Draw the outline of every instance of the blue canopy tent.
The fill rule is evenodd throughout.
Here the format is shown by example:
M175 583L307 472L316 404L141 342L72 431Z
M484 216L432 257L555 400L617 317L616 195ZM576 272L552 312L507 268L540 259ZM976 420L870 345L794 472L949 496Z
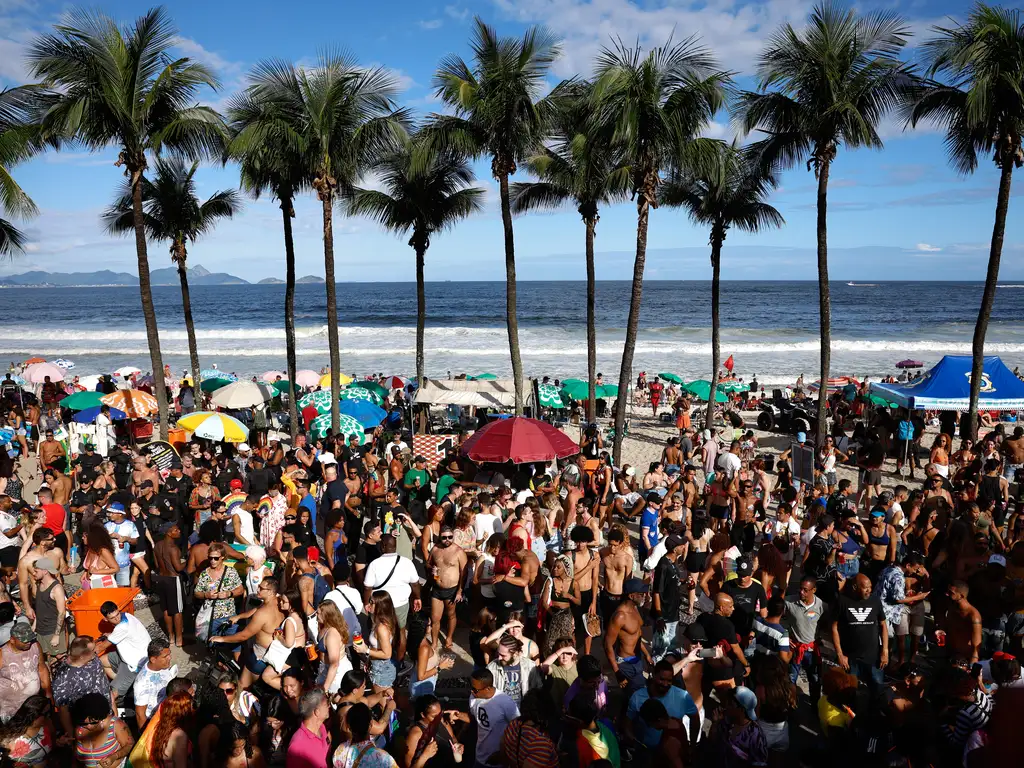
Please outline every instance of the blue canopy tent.
M919 379L909 384L889 384L872 382L869 387L871 391L900 406L915 410L948 410L965 412L969 409L970 383L972 360L971 356L946 355ZM979 411L1011 411L1024 410L1024 383L997 357L984 357L983 376L979 402Z

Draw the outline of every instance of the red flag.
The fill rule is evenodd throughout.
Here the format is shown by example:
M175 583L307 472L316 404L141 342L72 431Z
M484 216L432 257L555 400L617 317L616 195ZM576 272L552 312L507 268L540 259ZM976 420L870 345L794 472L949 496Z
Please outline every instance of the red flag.
M733 371L734 365L734 360L731 354L724 364L724 368L731 372Z

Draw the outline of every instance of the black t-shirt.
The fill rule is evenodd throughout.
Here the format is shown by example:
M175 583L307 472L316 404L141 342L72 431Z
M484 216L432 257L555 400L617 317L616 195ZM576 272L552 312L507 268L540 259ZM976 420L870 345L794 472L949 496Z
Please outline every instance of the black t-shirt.
M132 460L129 454L120 450L116 450L110 454L109 459L112 463L114 467L114 475L118 488L125 489L131 484L132 466Z
M270 484L273 480L273 475L271 471L264 466L258 469L254 469L248 473L247 478L248 490L250 493L264 495L269 490Z
M662 557L655 568L653 586L654 593L660 595L662 619L669 622L678 621L681 604L681 587L679 575L676 565L666 557Z
M876 595L872 595L865 600L851 598L845 595L840 595L834 608L843 653L851 660L855 660L874 665L878 664L880 652L880 635L879 622L883 620L882 603Z
M356 555L355 562L360 565L367 566L382 555L378 544L360 543L356 549Z
M732 645L738 643L736 628L731 620L715 613L703 613L697 618L697 622L704 630L708 638L706 647L713 647L723 642Z
M805 563L805 573L818 579L824 578L829 568L827 560L834 547L834 542L830 536L815 535L809 542L807 559Z
M767 606L767 599L763 586L753 579L747 587L740 587L738 579L734 579L726 582L722 590L733 598L735 609L731 619L738 633L742 636L746 636L752 629L754 615Z
M101 496L94 489L86 490L80 488L73 493L70 500L69 506L73 508L96 504Z
M95 453L83 453L76 461L77 465L81 467L84 475L94 477L97 475L96 470L103 461L103 457Z
M334 501L339 501L343 509L348 494L348 490L344 480L339 477L325 485L321 500L320 510L320 514L324 520L329 515Z

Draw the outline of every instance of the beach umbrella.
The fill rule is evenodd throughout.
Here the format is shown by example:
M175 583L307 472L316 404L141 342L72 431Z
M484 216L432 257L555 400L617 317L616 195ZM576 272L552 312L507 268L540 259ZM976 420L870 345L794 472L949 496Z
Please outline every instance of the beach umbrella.
M678 375L673 373L667 372L662 372L657 374L658 377L663 380L669 381L673 383L681 385L684 384L684 379Z
M472 376L466 376L467 380L496 380L497 376L492 373L483 373Z
M389 390L374 381L364 380L360 380L352 383L348 388L361 388L372 392L377 395L382 399L387 397L389 394Z
M38 356L29 358L23 362L23 365L27 366L40 363L46 362L45 358L39 357Z
M875 394L868 394L866 398L868 402L878 407L898 408L899 405Z
M393 390L398 389L404 389L410 381L397 375L393 375L385 378L381 384L385 387Z
M540 384L538 388L539 403L543 407L558 409L565 408L565 403L563 400L561 391L552 384Z
M237 377L231 374L216 368L210 368L200 370L200 380L215 379L225 379L231 382L237 380Z
M139 390L129 389L127 390L120 390L102 397L101 402L111 407L123 411L131 418L145 418L158 411L158 404L156 398L150 394Z
M262 381L272 384L279 379L286 379L287 375L280 371L274 371L270 370L263 373L260 377Z
M562 381L560 386L564 388L567 386L577 384L586 384L586 381L578 378L567 378Z
M319 386L320 378L320 374L308 369L304 369L297 371L295 381L298 386L303 387L314 387Z
M582 401L587 400L589 396L587 382L576 379L571 381L567 386L564 385L562 389L563 396L568 397L573 400ZM618 387L615 385L604 384L595 386L595 399L610 399L618 396Z
M77 411L94 408L98 408L101 404L102 393L91 391L83 391L74 393L61 400L61 406Z
M330 388L332 380L330 373L326 373L319 378L318 385L322 387ZM348 385L354 381L354 378L343 373L339 373L339 386L343 387Z
M201 382L200 387L201 390L206 393L212 393L231 384L230 380L218 378L209 378Z
M53 364L65 370L73 370L76 366L74 362L63 358L59 358L55 360L54 359Z
M684 385L685 390L699 399L705 401L709 399L711 383L706 380L696 380ZM728 396L723 392L721 387L716 387L715 401L721 403L727 402Z
M718 385L721 390L728 393L749 391L749 385L735 381L728 382L725 382Z
M24 378L30 383L38 384L43 383L46 377L50 378L51 382L63 381L65 374L64 370L51 363L44 362L40 362L28 366L23 372Z
M177 425L201 438L217 441L236 443L246 442L250 431L241 421L222 413L200 411L190 414L179 419Z
M285 394L297 389L286 379L282 379L274 382L271 386L274 391L278 394Z
M340 413L355 418L364 428L375 427L381 424L388 415L386 411L370 401L360 400L345 400L340 402L339 407Z
M101 406L98 405L80 410L72 416L72 420L81 424L93 424L101 411ZM110 416L112 420L123 420L127 419L127 414L115 408L110 408Z
M15 434L14 430L5 426L0 429L0 445L6 445L12 442L14 438Z
M911 359L907 359L896 363L895 367L901 369L909 369L924 368L924 362Z
M831 393L843 388L851 383L859 386L859 382L855 378L849 377L837 377L828 379L828 388ZM807 387L809 391L814 392L820 390L820 380L816 380Z
M339 396L341 400L362 400L371 402L378 406L382 404L382 398L375 392L365 388L359 387L350 387L341 391Z
M211 402L220 408L233 409L249 408L266 402L274 397L274 390L266 384L249 381L237 381L221 388L216 391L211 398Z
M338 434L343 435L347 438L352 435L356 435L359 439L361 444L366 442L366 436L364 427L358 420L346 414L342 414L340 418ZM310 430L315 438L323 437L331 427L331 414L327 413L316 418L310 423Z
M124 366L114 371L113 370L113 375L118 377L125 378L142 373L142 370L133 366Z
M560 430L542 421L525 417L511 417L490 422L476 432L463 444L462 453L477 462L512 462L517 464L544 461L571 456L579 453L579 446Z
M92 375L80 376L78 381L78 385L86 390L95 390L99 383L101 378L101 374L90 374Z
M306 408L312 404L321 414L330 412L332 399L330 390L319 390L305 394L297 402L297 407L301 410Z

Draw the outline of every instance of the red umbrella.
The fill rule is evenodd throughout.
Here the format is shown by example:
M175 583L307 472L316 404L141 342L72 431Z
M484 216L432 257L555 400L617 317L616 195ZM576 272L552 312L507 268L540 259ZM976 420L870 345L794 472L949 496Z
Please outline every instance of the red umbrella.
M507 419L492 421L474 434L463 444L462 453L477 462L492 462L501 463L511 461L517 464L541 461L548 461L577 454L580 450L579 446L558 429L542 421L525 417L512 417Z

